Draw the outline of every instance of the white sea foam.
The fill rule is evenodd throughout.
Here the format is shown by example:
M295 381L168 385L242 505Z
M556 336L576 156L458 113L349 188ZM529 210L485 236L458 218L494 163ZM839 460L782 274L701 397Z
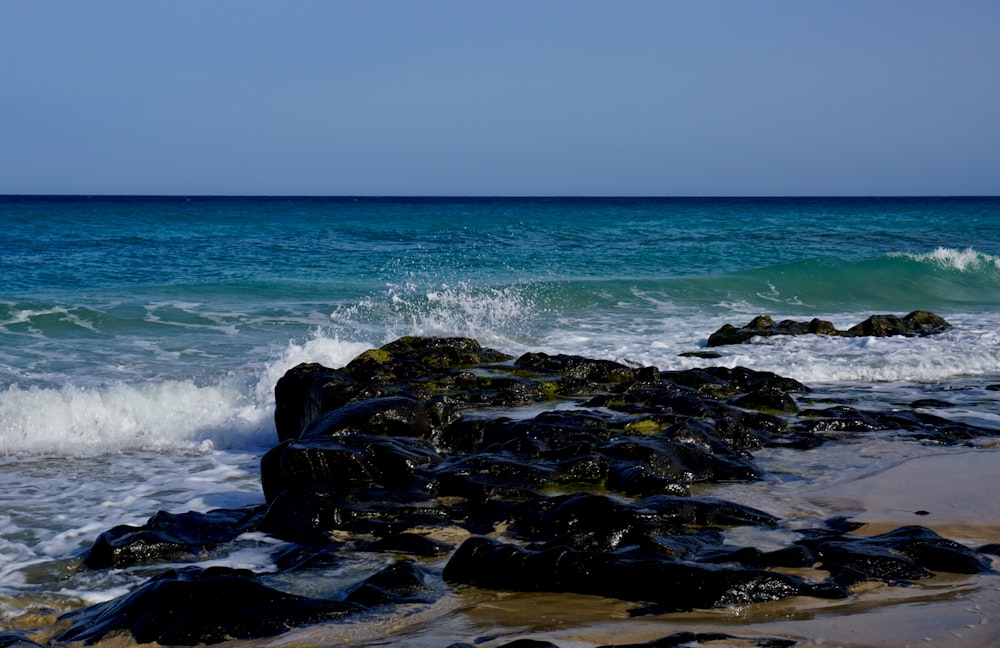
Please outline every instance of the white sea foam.
M0 393L0 454L22 453L68 455L89 455L133 449L177 448L204 449L246 444L247 439L263 437L270 425L270 413L252 400L240 384L197 385L190 381L166 381L161 383L119 384L102 387L23 388L11 387Z
M943 268L948 268L964 272L991 268L1000 271L1000 257L979 251L972 248L959 249L942 247L937 247L934 251L923 253L905 253L901 252L888 254L892 257L909 258L918 261L933 263Z
M725 317L703 318L697 327L685 318L662 318L658 328L647 328L649 322L638 322L631 327L628 322L595 322L584 328L577 322L574 327L550 332L539 345L548 352L569 353L612 359L638 365L650 365L669 370L715 365L734 367L743 366L758 370L771 371L805 382L849 381L853 382L940 381L969 376L1000 376L1000 316L980 314L948 317L954 327L941 334L920 338L848 338L813 335L758 338L748 344L730 345L710 349L721 357L707 358L680 356L683 352L704 351L708 333L727 322ZM834 325L845 329L867 317L860 313L855 316L839 315Z

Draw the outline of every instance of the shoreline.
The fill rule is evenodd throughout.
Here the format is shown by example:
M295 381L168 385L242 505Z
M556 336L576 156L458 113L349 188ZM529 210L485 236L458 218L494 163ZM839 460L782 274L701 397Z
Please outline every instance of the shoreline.
M415 580L365 612L348 606L340 612L356 614L346 623L322 617L270 638L225 642L234 646L301 646L347 640L356 645L467 645L500 648L519 638L546 641L563 648L642 643L682 632L704 632L842 646L987 645L1000 639L996 549L979 546L1000 542L1000 504L989 497L1000 488L1000 451L995 432L929 416L860 411L847 406L800 410L788 394L809 391L795 380L742 368L662 372L576 356L529 353L515 360L468 339L405 338L362 354L340 370L305 363L290 370L276 386L278 443L261 460L261 480L267 505L222 511L234 519L220 550L250 531L292 544L279 553L313 555L317 565L288 563L262 575L265 585L289 589L335 611L353 576L323 585L312 581L359 559L357 578L390 565L416 564ZM151 518L147 526L109 529L84 559L88 568L151 569L143 546L157 530ZM73 626L46 642L95 638L118 646L116 626L89 636L94 606L71 615ZM166 576L176 586L210 588L214 579L256 577L190 567L185 577ZM156 514L196 535L210 514ZM176 545L156 560L166 568L187 561ZM424 543L376 549L373 540L404 537ZM457 525L463 530L450 542L434 536ZM143 608L172 609L172 602L146 603ZM353 398L362 384L377 395ZM861 541L891 530L905 535ZM504 416L511 409L534 414L526 418ZM198 641L219 641L213 627ZM764 645L745 641L711 645Z

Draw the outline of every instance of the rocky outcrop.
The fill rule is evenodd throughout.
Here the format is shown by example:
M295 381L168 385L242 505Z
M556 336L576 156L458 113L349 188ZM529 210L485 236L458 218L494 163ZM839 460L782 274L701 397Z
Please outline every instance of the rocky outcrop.
M276 444L260 461L265 506L200 513L157 513L145 525L116 527L98 537L85 561L92 570L133 566L155 572L157 565L223 557L249 530L285 541L273 554L278 586L287 579L308 579L364 554L391 563L375 575L319 598L299 597L273 588L268 576L217 568L167 569L127 596L64 615L60 641L93 642L123 632L140 642L191 644L272 635L298 625L349 620L359 613L397 605L430 603L444 590L468 585L495 590L572 592L633 601L637 613L738 606L796 596L848 597L860 581L899 584L941 573L989 573L991 558L918 527L905 527L881 536L862 537L848 520L796 525L788 545L768 551L726 543L723 530L734 527L783 528L790 523L761 510L691 493L693 485L761 479L753 454L770 447L810 448L873 432L939 443L960 443L996 431L913 411L871 412L838 405L824 408L799 405L810 389L797 381L741 367L667 371L569 355L526 354L516 359L463 338L405 338L365 353L340 370L307 363L290 369L276 386Z
M873 315L864 321L845 330L839 330L830 322L816 318L808 322L803 322L792 320L783 320L776 323L770 316L757 316L746 325L738 328L730 324L726 324L708 337L708 347L744 343L756 337L768 337L778 335L796 335L811 334L850 337L879 337L902 336L910 337L937 334L949 328L950 324L938 315L925 311L914 311L901 318L893 314Z

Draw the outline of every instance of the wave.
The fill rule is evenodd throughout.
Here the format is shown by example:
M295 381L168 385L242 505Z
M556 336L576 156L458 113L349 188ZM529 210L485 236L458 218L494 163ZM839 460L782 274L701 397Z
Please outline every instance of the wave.
M992 309L1000 305L1000 257L970 249L939 248L927 253L892 252L878 257L859 260L826 258L806 260L750 271L738 279L759 285L750 297L764 303L773 301L795 306L800 305L823 311L871 309L876 311L925 309L938 310Z
M310 338L302 342L289 342L286 348L257 370L233 374L207 384L200 384L193 380L165 380L134 383L117 381L106 384L24 388L13 385L0 392L0 455L16 454L90 456L124 451L174 449L194 452L238 448L267 448L276 441L273 419L275 383L287 369L301 362L318 362L333 367L341 367L370 346L362 342L345 342L316 330Z
M86 456L131 450L148 450L179 448L202 451L263 438L269 425L268 412L252 401L246 390L233 385L198 386L188 380L135 385L121 384L104 387L21 388L11 387L0 393L0 454L48 454Z
M662 312L715 314L740 313L814 314L819 313L893 312L920 309L948 312L992 310L1000 306L1000 257L972 249L938 248L926 253L893 252L867 259L813 258L727 273L651 278L573 281L565 284L561 307L578 308L654 309Z

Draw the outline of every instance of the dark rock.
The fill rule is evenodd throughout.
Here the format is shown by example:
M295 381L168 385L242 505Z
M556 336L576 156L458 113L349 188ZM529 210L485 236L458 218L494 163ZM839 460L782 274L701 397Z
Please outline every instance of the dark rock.
M453 370L483 364L508 361L511 357L491 349L484 349L474 340L466 338L440 338L404 337L376 349L364 352L345 366L345 372L355 380L374 385L386 385L397 382L404 382L424 379L443 370Z
M759 648L790 648L799 644L794 640L777 638L743 637L722 633L707 633L679 632L668 636L637 644L619 644L603 646L599 648L674 648L713 644L722 646L731 645L735 642L742 646L755 646Z
M442 527L452 524L451 518L444 512L436 508L393 501L390 496L383 499L333 493L327 490L310 488L291 488L284 491L271 503L260 525L262 531L284 540L322 547L330 544L332 531L384 537L402 533L416 527Z
M953 444L984 436L995 436L998 431L950 420L924 412L899 410L890 412L880 412L857 409L845 406L836 406L823 409L805 409L800 412L800 420L794 424L794 431L810 434L837 433L859 433L881 431L890 431L912 438L943 444Z
M261 464L261 478L265 497L270 504L285 489L318 487L334 491L347 491L370 488L402 488L414 486L413 481L418 469L434 465L442 460L427 441L405 437L389 437L358 434L349 434L330 438L314 438L280 444L264 455Z
M342 406L351 401L361 389L357 383L343 372L313 363L299 365L287 371L275 384L275 423L279 441L295 439L310 422L322 413Z
M290 488L282 491L270 504L260 526L261 530L283 540L301 543L308 545L328 545L331 539L330 532L336 530L347 530L372 514L359 505L346 502L342 496L337 496L326 490L314 488Z
M425 603L429 602L427 581L428 575L426 571L409 561L401 561L393 564L383 569L350 590L344 600L348 602L370 607L390 604Z
M930 529L920 526L905 526L883 534L871 537L870 542L895 549L910 557L924 568L936 572L968 574L986 573L992 571L991 561L979 552L951 540L943 538Z
M690 352L684 352L677 354L681 357L693 357L705 359L718 359L723 357L722 353L707 351L694 351Z
M318 416L305 427L298 439L312 439L353 434L396 436L427 437L431 431L430 420L422 403L411 398L396 396L360 400L343 406Z
M610 442L599 448L598 452L614 461L624 461L630 466L642 465L648 468L651 474L661 478L682 483L709 481L744 481L758 479L757 469L750 462L732 455L711 454L696 446L676 442L664 437L649 437L623 436Z
M850 337L869 336L878 337L901 336L921 336L939 333L949 328L950 324L938 315L925 311L914 311L901 318L895 315L873 315L864 321L851 327L845 331L839 331L829 322L817 319L806 322L787 320L776 323L769 316L758 316L741 328L726 324L709 336L707 343L709 347L744 343L756 337L766 337L778 335L792 335L815 334Z
M723 380L736 386L742 391L749 392L763 389L786 392L807 392L811 391L807 386L796 380L780 376L772 372L752 370L745 367L738 366L733 368L723 367L710 367L702 369L701 371L717 379Z
M938 315L925 311L913 311L902 318L892 315L873 315L866 320L848 329L847 334L855 336L872 336L876 337L905 336L909 337L936 334L950 328L950 324Z
M895 583L930 577L933 571L967 574L992 572L991 561L982 553L941 537L927 528L918 526L905 526L884 534L869 537L822 533L799 540L797 544L808 547L822 563L822 568L831 572L835 581L847 587L859 582L873 580Z
M135 564L159 562L184 558L202 558L204 554L234 540L240 535L256 528L264 513L263 507L254 507L246 509L219 509L204 513L190 512L177 514L161 511L148 520L142 527L126 525L117 526L101 534L88 552L85 562L92 569L112 567L119 568Z
M218 567L202 569L192 567L181 570L170 570L152 579L128 595L63 615L60 620L70 625L56 637L56 641L94 643L119 633L129 633L138 644L156 642L163 645L191 645L215 643L232 639L248 639L274 636L295 627L338 618L364 609L353 603L307 598L285 593L266 587L251 572Z
M925 398L916 400L910 403L910 407L917 409L918 408L934 408L938 409L954 407L956 404L932 398Z
M553 356L541 352L524 354L515 361L516 365L540 371L546 371L560 374L575 379L601 384L626 382L635 379L636 373L634 369L623 364L607 360L597 360L585 358L580 356L560 354Z
M1000 543L989 543L991 544L984 545L978 548L978 552L985 554L988 554L1000 556Z
M18 632L14 631L2 631L0 634L0 648L41 648L41 645L30 640Z
M553 469L543 464L524 461L513 455L484 453L465 457L458 457L440 464L433 471L434 483L428 488L438 496L457 496L479 503L492 498L534 499L540 496L536 491L553 477Z
M455 547L420 534L407 532L397 533L371 542L359 543L358 548L365 551L395 553L403 553L424 556L438 556L446 554Z
M838 335L837 331L830 322L814 319L807 323L790 320L784 320L776 324L773 319L767 316L758 316L741 328L737 328L729 324L725 324L708 338L708 346L712 347L746 342L755 337L767 337L777 335L798 335L807 334Z
M635 540L645 535L669 532L681 532L685 526L750 526L776 527L778 519L760 510L713 498L653 495L628 503L618 501L605 495L578 493L573 495L555 496L523 506L515 515L510 531L514 536L525 540L550 542L560 539L566 540L569 534L586 534L588 546L594 547L597 538L608 539L600 545L603 551L615 550L627 537Z
M764 570L642 558L603 552L581 551L561 546L539 551L531 551L486 538L468 539L458 548L445 567L443 577L448 582L512 591L544 591L589 594L655 604L661 612L748 605L757 602L777 600L810 591L800 578Z
M732 403L738 407L772 413L795 413L798 409L796 403L786 392L770 389L759 389L734 399Z
M532 639L522 638L502 644L496 648L560 648L559 646L548 641ZM464 645L458 644L448 648L454 648L457 646L468 646L468 644ZM471 645L469 648L473 648Z
M280 571L287 572L304 571L314 569L324 569L340 564L342 556L343 543L329 542L325 545L317 544L302 545L294 544L283 548L273 554L272 559Z

